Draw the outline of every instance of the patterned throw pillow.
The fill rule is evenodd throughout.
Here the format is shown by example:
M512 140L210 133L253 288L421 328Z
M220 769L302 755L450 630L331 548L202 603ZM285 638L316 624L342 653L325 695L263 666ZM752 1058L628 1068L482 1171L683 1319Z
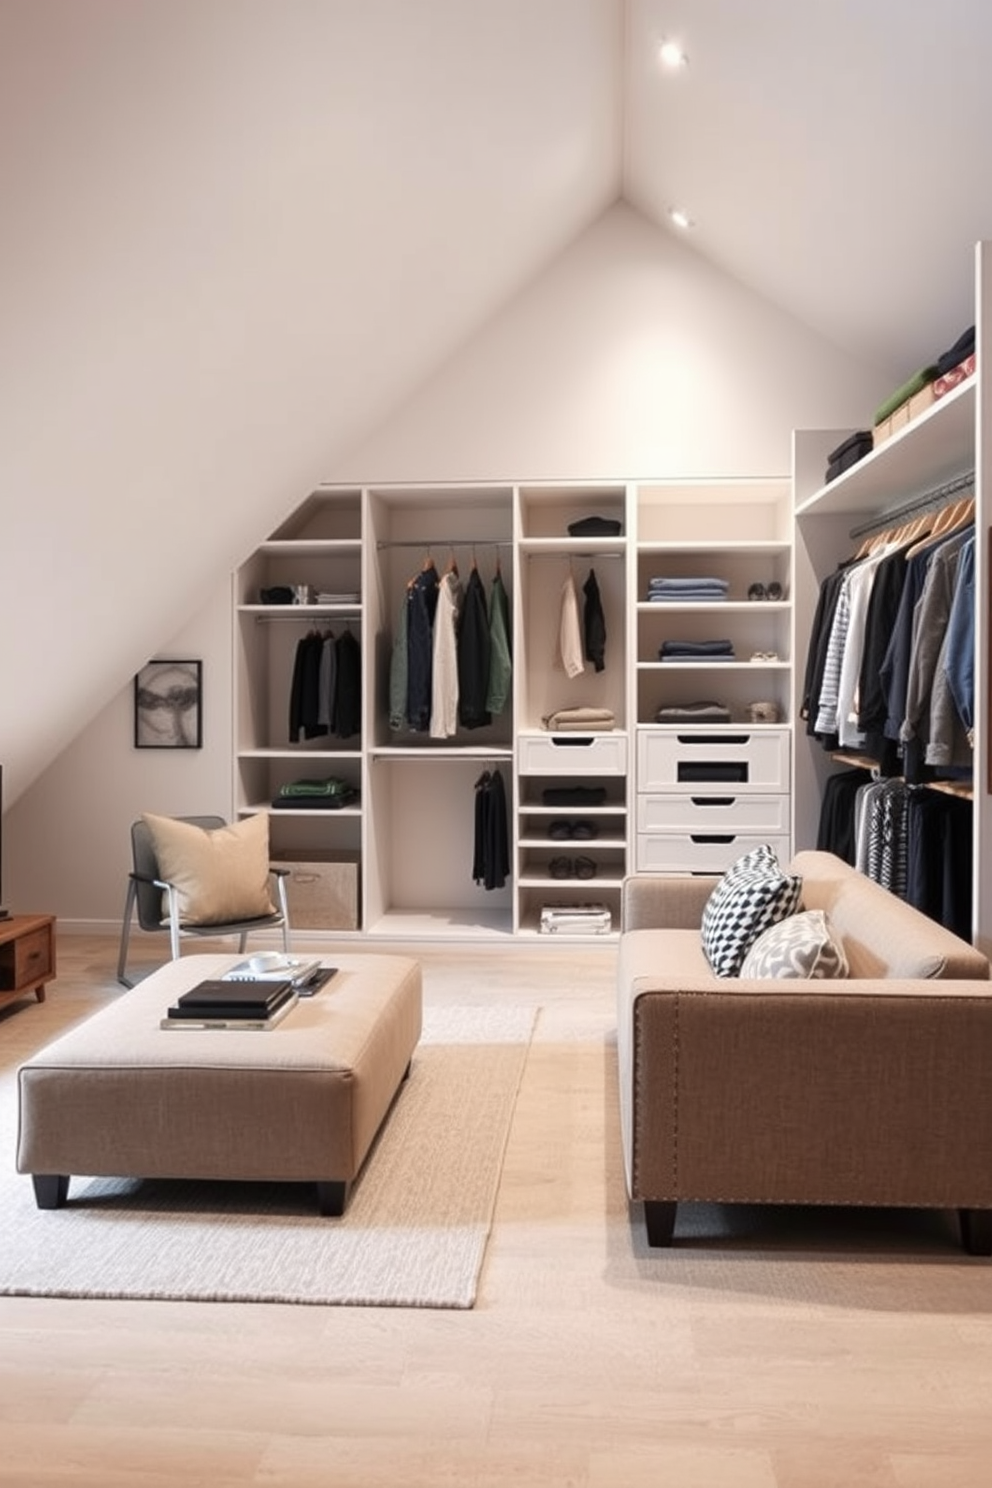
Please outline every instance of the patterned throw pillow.
M702 948L715 974L722 977L737 976L750 947L764 931L794 913L799 904L802 882L799 877L783 873L773 848L765 843L744 855L728 868L710 895L702 917Z
M809 910L797 913L766 930L752 945L745 958L739 974L742 979L755 979L771 977L810 979L834 979L847 977L849 970L846 955L840 940L833 935L825 911Z

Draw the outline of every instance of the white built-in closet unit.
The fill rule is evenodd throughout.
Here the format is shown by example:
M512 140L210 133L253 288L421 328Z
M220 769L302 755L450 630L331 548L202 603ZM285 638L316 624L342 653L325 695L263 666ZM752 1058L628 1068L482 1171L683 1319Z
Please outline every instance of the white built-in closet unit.
M361 881L359 930L373 936L406 938L536 937L544 904L605 903L618 933L622 878L633 871L719 871L755 841L773 839L785 858L791 851L792 494L788 478L750 480L321 487L235 573L235 814L267 810L284 783L334 774L356 787L357 801L333 813L301 802L270 812L273 851L302 860L328 854L357 859ZM513 686L506 708L487 725L442 739L390 725L390 683L394 639L408 584L427 560L442 572L454 563L463 582L475 564L488 594L497 565L508 594L512 620ZM361 640L363 690L359 735L289 740L289 695L297 644L312 627L334 632L348 626ZM556 663L563 586L571 578L581 603L590 572L595 575L606 625L605 666L570 679ZM504 779L509 825L509 873L503 886L485 889L472 876L477 785L493 770ZM646 600L651 577L702 574L727 580L727 600L659 605ZM727 700L732 720L703 727L658 723L658 709L714 697ZM658 657L665 639L698 640L730 638L734 654L717 662L671 663ZM610 710L615 726L608 732L550 732L542 721L557 710L581 705ZM262 604L262 589L303 586L333 598L305 604ZM595 836L563 843L550 829L561 817L591 821ZM555 857L591 858L594 876L559 878L550 868ZM572 536L568 527L589 516L614 519L617 535ZM572 809L556 804L556 791L596 791L595 803ZM748 589L775 581L782 591L779 599L751 602ZM772 704L773 721L751 722L754 702Z
M234 812L240 816L267 809L281 786L302 776L336 775L355 787L357 800L334 813L300 804L271 812L273 850L303 860L320 853L353 858L360 874L360 932L383 938L536 937L543 904L604 903L618 932L622 877L631 872L718 872L755 841L773 841L782 857L816 843L824 782L842 763L828 756L799 721L805 656L821 579L852 551L853 531L973 469L977 512L973 922L975 943L992 950L992 815L988 792L989 569L983 469L992 448L992 400L980 361L976 374L827 486L823 484L828 453L851 429L796 433L792 478L323 487L312 494L235 575L236 693ZM510 600L513 652L513 695L489 725L442 739L389 726L393 639L408 583L427 559L466 578L475 563L488 591L497 564ZM353 737L289 741L288 702L296 643L313 626L354 629L362 652L361 730ZM580 595L591 569L599 585L607 631L605 667L570 679L554 664L563 585L570 575ZM510 871L501 887L486 889L473 878L474 806L479 779L496 770L505 782ZM665 576L726 579L724 600L649 603L650 579ZM547 714L578 705L609 709L616 726L607 734L558 734L542 726ZM732 656L673 664L658 655L665 640L702 641L731 640ZM706 725L659 721L658 710L713 698L730 708L730 720ZM988 245L976 249L976 321L980 348L992 298ZM336 598L309 605L262 605L261 588L301 585ZM577 814L549 802L545 792L570 786L595 787L602 799ZM594 839L563 843L550 832L556 817L578 814L595 822ZM593 859L594 877L561 879L550 871L553 858L571 852ZM568 526L589 515L617 519L618 535L571 537ZM748 599L753 585L780 589L776 599ZM770 704L755 722L752 704Z
M972 786L967 791L973 801L973 941L988 954L992 949L992 813L989 798L988 715L989 600L988 515L984 510L990 485L985 473L992 449L992 398L982 359L989 340L983 323L992 314L992 245L979 243L975 252L977 371L830 484L823 485L827 455L851 430L806 431L794 435L795 539L795 622L798 647L806 648L821 580L843 560L853 555L870 523L943 499L948 490L960 497L960 479L973 471L976 519L975 576L975 736ZM829 754L797 724L794 733L795 840L798 847L814 845L823 790L827 776L851 762ZM801 661L795 670L792 718L798 718L803 670ZM938 784L921 789L962 789ZM961 328L948 328L949 339Z

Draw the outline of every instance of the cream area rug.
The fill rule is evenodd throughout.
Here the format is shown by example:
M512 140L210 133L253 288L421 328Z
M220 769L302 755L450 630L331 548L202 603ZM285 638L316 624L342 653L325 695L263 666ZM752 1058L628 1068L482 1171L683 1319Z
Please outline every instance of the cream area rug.
M0 1293L33 1296L287 1302L332 1305L383 1305L430 1308L471 1308L475 1301L511 1119L536 1016L532 1007L424 1008L424 1032L406 1079L356 1182L343 1218L319 1217L312 1186L72 1177L67 1207L51 1212L36 1209L30 1177L15 1172L16 1090L11 1076L3 1092L2 1127L5 1135L0 1193Z

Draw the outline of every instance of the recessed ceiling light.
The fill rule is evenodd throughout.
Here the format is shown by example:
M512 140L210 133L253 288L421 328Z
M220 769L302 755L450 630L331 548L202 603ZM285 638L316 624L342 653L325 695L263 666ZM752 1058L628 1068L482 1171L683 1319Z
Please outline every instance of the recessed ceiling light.
M668 209L668 217L674 225L681 229L686 230L694 226L693 220L684 209L676 207L672 207Z
M664 40L659 47L659 58L663 65L673 70L686 66L688 62L688 57L678 42L674 40Z

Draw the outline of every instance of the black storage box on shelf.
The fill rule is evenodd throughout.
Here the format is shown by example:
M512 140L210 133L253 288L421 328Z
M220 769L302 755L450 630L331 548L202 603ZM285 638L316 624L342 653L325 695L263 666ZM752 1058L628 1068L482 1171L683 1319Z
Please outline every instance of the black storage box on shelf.
M874 444L872 431L859 430L848 437L829 454L824 483L829 483L872 451Z

